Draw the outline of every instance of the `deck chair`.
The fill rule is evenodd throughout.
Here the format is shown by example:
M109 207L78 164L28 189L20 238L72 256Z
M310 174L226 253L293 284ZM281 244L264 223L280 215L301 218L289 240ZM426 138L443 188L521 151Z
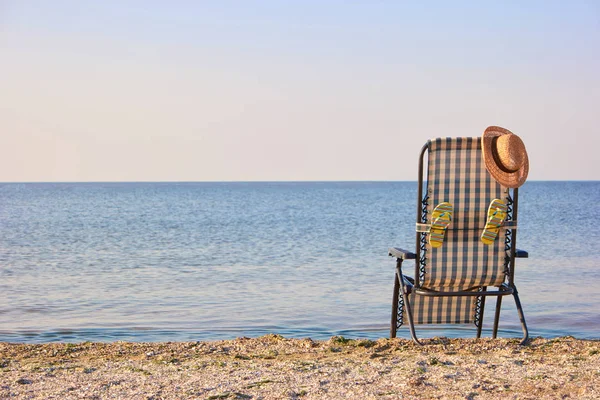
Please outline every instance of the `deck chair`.
M518 205L518 189L510 189L503 187L493 179L486 169L482 159L481 138L441 138L428 141L421 151L419 165L416 237L416 253L395 247L389 248L389 255L396 258L390 337L396 337L397 330L408 319L411 337L416 343L420 344L415 331L415 324L475 324L477 338L481 337L483 316L486 298L492 296L497 298L492 336L496 339L503 295L513 295L523 332L522 345L528 341L528 331L514 279L515 258L528 257L527 252L515 249ZM431 217L434 207L443 201L453 204L453 218L446 231L442 246L433 248L428 240L432 222ZM480 239L487 220L488 207L493 199L503 199L507 206L506 220L501 227L493 244L485 245ZM415 259L414 277L405 275L402 268L403 261ZM424 184L423 174L425 154L427 157L427 180Z

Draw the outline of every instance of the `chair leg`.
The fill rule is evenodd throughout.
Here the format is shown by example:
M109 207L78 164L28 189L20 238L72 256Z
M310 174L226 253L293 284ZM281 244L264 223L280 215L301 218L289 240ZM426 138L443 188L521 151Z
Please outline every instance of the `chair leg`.
M406 308L406 314L408 318L409 326L410 333L412 338L415 343L422 346L423 345L418 339L415 331L413 319L411 306L408 298L408 294L404 293L403 292L404 305Z
M400 288L403 298L404 303L404 307L406 311L406 315L408 319L410 333L412 338L415 343L422 346L423 345L418 339L415 331L411 304L410 304L408 291L405 288L403 280L400 274L399 282L400 280ZM400 272L402 271L397 271Z
M513 285L513 295L518 313L523 333L523 338L521 342L520 341L520 345L525 345L528 341L529 337L528 332L528 328L525 319L524 314L520 300L518 294L518 290L517 292L516 286Z
M478 314L475 319L478 320L477 331L477 336L476 336L478 339L481 338L482 329L485 306L485 302L486 298L485 296L481 296L480 305L479 310L477 310ZM484 286L483 290L487 289Z
M525 319L524 314L516 286L513 285L513 295L515 302L517 310L523 333L523 338L520 344L525 345L528 341L529 337L528 332L528 328ZM500 295L497 299L496 312L494 323L492 338L496 338L497 336L498 326L500 314L502 299Z
M397 328L398 304L400 287L398 273L395 273L394 283L394 287L392 305L391 325L390 328L390 338L396 338Z
M497 336L499 321L501 308L502 300L502 296L498 296L497 298L495 314L494 323L493 325L492 338L496 338Z

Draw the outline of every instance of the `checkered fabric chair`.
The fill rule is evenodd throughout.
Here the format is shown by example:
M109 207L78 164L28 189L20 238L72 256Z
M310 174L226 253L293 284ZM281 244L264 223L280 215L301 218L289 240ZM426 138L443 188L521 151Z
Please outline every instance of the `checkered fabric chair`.
M486 296L497 297L495 318L492 334L495 339L497 334L502 296L513 294L524 334L522 344L528 340L528 332L514 280L515 257L527 257L527 252L516 250L516 220L518 201L518 189L509 190L496 182L486 170L482 157L481 138L442 138L428 141L422 150L419 163L418 204L416 231L416 253L394 247L389 249L389 254L397 259L390 337L395 337L397 329L407 320L413 340L420 344L415 332L415 324L462 324L473 323L477 328L477 338L481 336L483 315ZM432 212L436 205L446 201L453 205L453 219L446 232L442 247L434 248L427 242ZM493 245L483 245L480 238L487 219L487 212L490 202L496 198L504 200L508 206L508 215ZM415 259L414 278L404 275L401 262L408 259ZM427 182L423 181L424 159L427 153Z

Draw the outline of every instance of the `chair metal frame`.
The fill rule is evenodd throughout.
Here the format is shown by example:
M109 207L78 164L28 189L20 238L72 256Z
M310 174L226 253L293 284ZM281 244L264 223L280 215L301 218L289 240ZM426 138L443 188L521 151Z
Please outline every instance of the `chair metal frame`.
M426 288L421 285L421 266L426 261L421 258L425 248L426 233L416 230L416 252L412 252L396 247L389 248L389 256L396 257L396 263L390 333L391 338L396 337L397 329L403 325L403 310L405 308L411 336L415 343L422 345L416 335L413 317L413 311L408 297L412 293L422 296L448 297L463 296L476 296L475 312L474 321L477 328L477 338L481 337L485 304L486 297L493 296L497 298L492 334L493 339L497 337L502 300L505 295L513 295L523 333L523 337L520 343L522 345L527 344L529 337L528 330L519 296L514 280L515 262L516 258L528 258L528 252L516 249L516 222L512 218L517 215L518 207L518 188L507 194L509 201L505 245L506 252L505 263L506 279L499 287L489 288L484 286L458 291L439 291ZM418 178L417 225L424 222L426 211L426 201L423 197L423 181L424 159L429 147L427 143L422 149L419 157ZM415 260L415 269L414 278L404 275L402 268L403 260Z

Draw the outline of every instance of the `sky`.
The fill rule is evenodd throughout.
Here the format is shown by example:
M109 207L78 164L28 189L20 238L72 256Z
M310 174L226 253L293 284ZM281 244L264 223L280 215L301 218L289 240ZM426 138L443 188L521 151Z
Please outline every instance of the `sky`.
M0 182L175 181L245 181L416 180L419 150L429 138L452 136L480 136L488 125L499 125L519 135L527 147L530 164L529 180L599 180L600 50L600 3L596 1L517 1L495 2L427 1L422 2L329 0L225 1L40 1L0 0Z

